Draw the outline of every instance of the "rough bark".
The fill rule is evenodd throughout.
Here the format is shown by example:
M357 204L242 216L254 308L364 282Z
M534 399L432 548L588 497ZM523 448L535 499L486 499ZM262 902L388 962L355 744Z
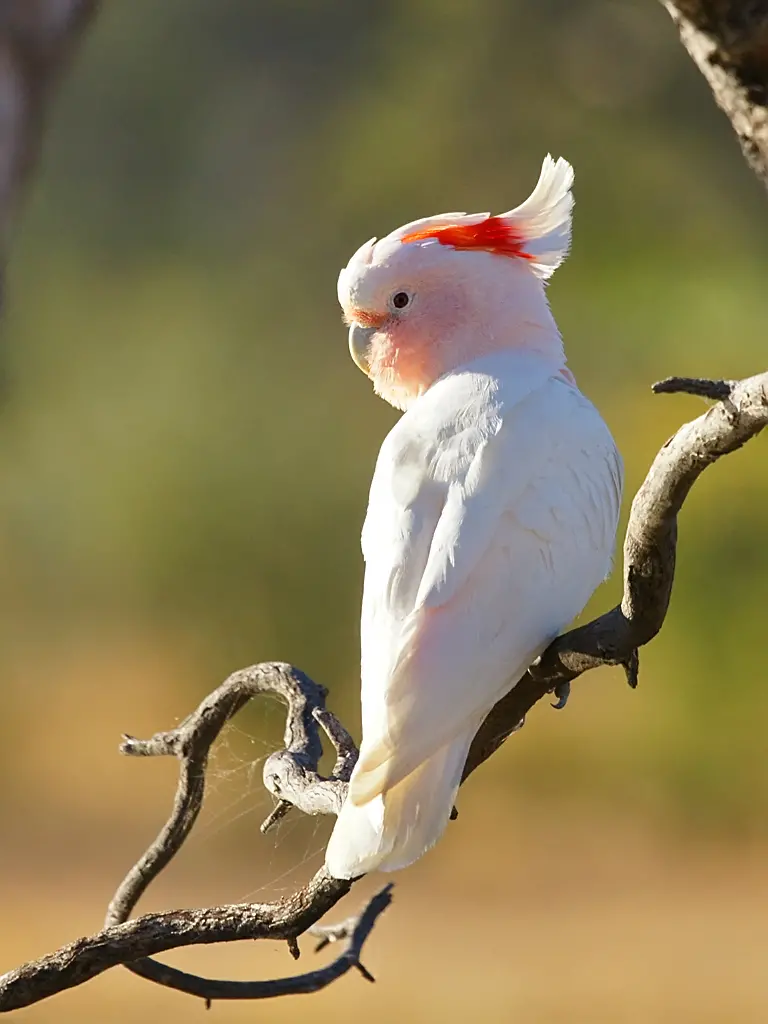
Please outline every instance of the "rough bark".
M737 135L747 162L768 188L768 0L661 0L679 29L681 41L710 86L715 101L728 117Z

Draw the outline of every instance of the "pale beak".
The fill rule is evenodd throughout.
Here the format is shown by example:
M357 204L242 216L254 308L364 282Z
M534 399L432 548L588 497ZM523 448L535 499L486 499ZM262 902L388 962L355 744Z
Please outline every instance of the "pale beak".
M368 351L371 339L376 332L378 328L374 327L365 327L354 322L350 327L348 339L349 345L349 350L352 358L356 365L367 375L370 369L368 355Z

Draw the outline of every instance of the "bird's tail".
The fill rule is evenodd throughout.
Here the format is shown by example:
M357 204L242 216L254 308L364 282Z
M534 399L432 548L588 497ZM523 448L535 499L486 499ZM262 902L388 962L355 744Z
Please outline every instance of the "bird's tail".
M449 820L470 745L476 731L475 722L469 731L438 751L392 788L361 805L345 802L330 839L326 853L326 867L333 878L354 878L374 870L393 871L406 867L415 861L440 838Z

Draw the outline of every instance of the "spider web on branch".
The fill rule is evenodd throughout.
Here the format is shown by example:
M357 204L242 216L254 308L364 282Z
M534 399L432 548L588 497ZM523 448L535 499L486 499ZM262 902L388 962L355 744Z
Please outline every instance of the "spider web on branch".
M236 859L238 882L243 874L243 860L251 861L254 886L244 891L238 888L225 894L227 898L239 903L264 899L266 893L276 897L290 893L320 866L332 823L322 816L311 817L297 813L289 814L263 835L259 828L274 806L274 799L263 787L262 772L264 761L281 745L280 732L284 724L284 706L278 697L269 696L255 705L243 724L229 721L211 751L207 775L206 795L199 820L187 843L189 853L194 857L203 851L210 857L210 848L221 845L224 860Z

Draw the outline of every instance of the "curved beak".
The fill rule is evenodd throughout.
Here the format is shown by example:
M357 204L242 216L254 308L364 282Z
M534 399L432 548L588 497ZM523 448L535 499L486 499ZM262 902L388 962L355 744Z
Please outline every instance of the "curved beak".
M372 336L376 333L377 327L366 327L354 322L350 327L348 336L349 350L352 358L356 365L368 376L369 371L368 350Z

